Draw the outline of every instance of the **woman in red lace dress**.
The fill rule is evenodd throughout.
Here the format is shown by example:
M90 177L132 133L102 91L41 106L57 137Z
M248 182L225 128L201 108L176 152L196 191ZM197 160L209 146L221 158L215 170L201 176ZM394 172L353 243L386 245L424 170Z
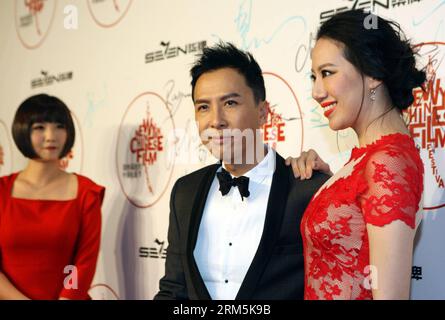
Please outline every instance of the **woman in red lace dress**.
M22 103L16 113L12 127L13 138L18 148L29 161L25 170L0 178L0 299L89 299L88 293L95 271L99 248L101 228L101 206L105 189L84 176L67 173L59 167L60 160L70 152L74 142L75 134L73 122L69 111L65 104L56 97L41 94L29 98Z
M412 89L421 85L425 80L425 73L416 69L414 54L408 42L402 38L398 24L357 10L336 14L320 27L312 54L313 97L321 106L332 130L352 128L358 136L359 147L353 149L350 159L341 170L330 178L313 197L302 218L301 229L304 246L305 268L305 299L409 299L414 235L420 219L419 206L423 190L423 165L418 151L401 114L413 101ZM330 172L328 165L322 161L314 151L310 150L291 162L296 172L303 178L309 178L313 169Z

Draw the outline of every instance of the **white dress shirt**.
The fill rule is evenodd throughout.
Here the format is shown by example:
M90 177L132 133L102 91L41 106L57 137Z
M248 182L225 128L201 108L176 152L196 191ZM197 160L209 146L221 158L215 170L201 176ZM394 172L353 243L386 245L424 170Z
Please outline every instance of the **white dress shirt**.
M249 177L249 186L250 196L242 201L238 187L232 187L227 195L223 196L219 190L219 183L216 174L209 191L198 233L197 241L194 251L194 257L203 280L212 299L219 300L234 300L251 264L260 242L263 231L267 206L275 165L275 151L268 147L268 153L262 161L243 176Z

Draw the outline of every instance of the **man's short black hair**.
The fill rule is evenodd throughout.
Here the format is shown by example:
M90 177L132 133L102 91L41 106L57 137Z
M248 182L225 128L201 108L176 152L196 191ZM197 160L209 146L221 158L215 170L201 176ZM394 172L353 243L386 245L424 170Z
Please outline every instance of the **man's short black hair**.
M12 136L18 148L25 157L32 159L38 158L32 145L31 140L31 129L33 124L41 122L58 123L63 124L67 132L67 140L59 158L65 157L71 150L74 144L75 138L75 130L70 111L63 101L56 97L45 94L39 94L30 97L21 103L15 115L12 126Z
M192 98L194 101L194 89L197 81L200 76L205 73L223 68L232 68L238 71L245 79L247 85L252 89L255 101L257 103L266 99L264 80L261 69L251 53L243 51L235 47L232 43L221 42L213 46L204 48L202 53L191 69L190 71L192 78L191 84L192 86Z

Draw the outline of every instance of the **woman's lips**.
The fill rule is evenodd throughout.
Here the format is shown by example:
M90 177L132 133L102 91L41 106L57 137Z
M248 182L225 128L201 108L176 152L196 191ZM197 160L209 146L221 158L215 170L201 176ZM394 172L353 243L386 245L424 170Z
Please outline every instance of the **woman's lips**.
M337 105L336 101L328 101L330 102L325 102L321 104L321 107L325 110L324 112L324 116L328 118L330 118L329 117L335 109L336 105Z
M330 114L335 110L333 109L329 109L331 110L328 110L324 112L324 116L327 118L329 118Z

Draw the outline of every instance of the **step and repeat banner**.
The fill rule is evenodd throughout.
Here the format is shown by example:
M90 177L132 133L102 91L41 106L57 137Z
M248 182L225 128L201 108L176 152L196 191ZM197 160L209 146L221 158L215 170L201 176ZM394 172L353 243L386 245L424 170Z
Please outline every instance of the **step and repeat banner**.
M333 132L311 95L310 55L318 25L337 12L357 8L369 9L384 17L396 20L419 51L419 64L427 68L428 82L425 91L415 91L415 102L407 114L411 130L421 151L425 167L424 217L417 236L412 274L412 299L445 299L445 252L442 247L445 242L445 99L445 0L276 0L229 0L225 1L173 0L1 0L0 9L0 175L6 175L22 169L26 162L12 141L11 124L16 109L25 98L41 92L58 96L69 106L74 117L77 137L73 151L60 163L67 171L84 174L107 188L103 209L102 245L96 274L90 292L93 299L152 299L158 288L158 281L163 276L166 253L170 190L177 178L215 161L200 144L194 119L189 70L200 50L221 40L234 42L240 48L251 51L263 69L270 112L264 130L264 139L286 157L313 147L336 171L349 159L350 151L358 142L352 130Z

